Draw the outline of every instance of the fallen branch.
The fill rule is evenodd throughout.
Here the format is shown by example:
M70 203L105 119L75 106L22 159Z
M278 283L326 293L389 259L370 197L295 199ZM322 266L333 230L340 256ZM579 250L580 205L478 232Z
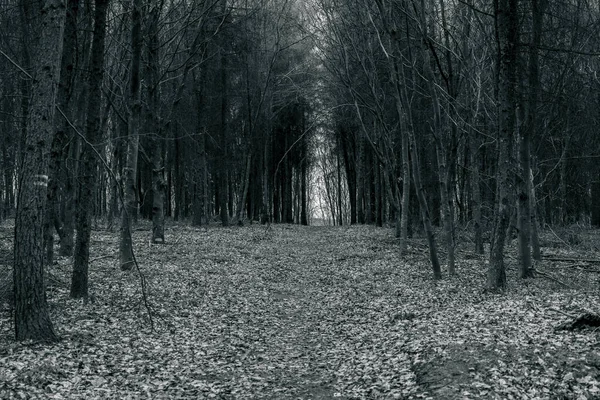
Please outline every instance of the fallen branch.
M591 263L600 264L600 259L594 259L576 258L556 257L552 257L544 256L543 259L547 261L564 262L584 262Z
M571 286L546 273L534 268L532 268L533 272L535 272L535 273L545 277L568 288L572 288Z
M567 330L571 331L576 330L580 330L588 328L594 328L594 331L600 327L600 315L593 313L586 313L576 317L572 321L563 323L554 329L557 330Z

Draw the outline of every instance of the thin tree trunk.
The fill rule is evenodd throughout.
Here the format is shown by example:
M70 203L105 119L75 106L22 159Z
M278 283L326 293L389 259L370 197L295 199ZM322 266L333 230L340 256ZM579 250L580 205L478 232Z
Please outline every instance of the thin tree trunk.
M479 150L475 138L475 132L471 132L469 140L470 146L471 166L470 171L471 179L472 207L474 228L475 244L475 252L479 255L484 253L482 218L482 212L480 180L480 164L479 160L480 156Z
M308 225L308 169L306 157L307 157L306 145L304 142L303 147L303 159L301 167L301 216L300 221L301 225Z
M126 163L124 170L124 206L122 213L120 236L120 267L123 271L132 269L134 262L131 228L132 220L137 216L136 187L137 167L139 136L139 126L141 110L140 85L140 63L142 47L141 24L141 10L142 4L141 0L133 0L131 45L132 57L129 98L130 108L128 119L128 129Z
M453 218L450 205L452 200L450 194L448 157L445 154L449 154L443 130L439 96L435 84L435 77L430 62L429 51L425 43L429 41L427 30L427 26L425 12L424 0L421 0L420 20L424 44L423 44L421 53L423 58L423 68L425 72L425 78L429 91L431 97L433 113L433 132L436 145L436 152L438 164L438 179L440 190L441 213L447 256L448 273L451 275L455 274L454 239L453 238Z
M558 223L564 226L567 224L567 176L568 154L570 150L571 134L569 131L568 121L566 129L565 127L566 135L565 141L561 155L559 173L559 191L560 195L559 202L559 207Z
M434 278L436 280L442 278L441 270L437 253L434 234L429 211L425 195L425 190L423 186L419 169L419 165L416 140L411 128L409 128L409 137L412 162L412 172L415 189L420 209L422 222L425 230L429 247L430 257Z
M24 148L15 223L14 260L13 276L15 316L15 340L56 341L57 337L49 316L46 298L44 276L43 222L47 197L49 152L54 132L55 103L60 72L65 16L65 6L62 1L46 0L41 5L41 16L39 21L41 34L33 51L33 75L32 96L26 128L27 135Z
M409 218L410 190L411 177L410 160L410 142L409 133L406 127L406 121L408 109L408 102L403 103L403 96L400 72L399 68L404 68L398 65L397 58L402 52L395 37L390 37L390 47L396 55L396 57L389 57L388 60L390 68L391 79L394 85L394 96L397 115L400 124L402 168L402 188L401 211L399 217L399 230L397 227L397 234L400 238L399 252L401 256L407 250ZM382 5L382 3L378 3L380 13L383 21L386 27L392 26L392 31L397 33L397 26L393 19L388 18L386 10ZM407 109L403 110L403 104Z
M66 160L61 169L62 180L64 181L63 196L63 201L61 205L61 210L63 235L60 244L60 254L64 256L72 256L74 250L75 220L74 216L75 212L75 181L77 174L77 163L74 161L79 151L79 144L80 140L77 136L70 145L68 151L71 156L71 160Z
M357 167L356 177L357 183L357 194L356 198L357 218L359 224L365 224L365 187L366 183L365 176L365 140L364 136L361 132L357 132L357 141L358 145L357 154L357 161L356 159Z
M383 214L384 204L382 192L381 172L381 168L379 162L375 157L373 164L374 176L375 211L375 222L376 226L381 227L383 226Z
M227 91L227 71L228 61L223 49L221 52L221 69L220 73L221 85L221 109L220 156L220 160L218 173L218 187L219 197L218 195L220 217L222 226L229 226L228 208L228 172L229 168L228 153L228 126L227 115L229 105Z
M246 159L246 163L244 176L244 180L242 184L242 193L240 193L239 199L237 207L236 216L235 218L238 224L239 225L243 225L243 211L245 207L250 180L250 173L252 165L251 163L252 159L252 154L249 152Z
M531 241L532 253L533 259L537 261L541 261L541 252L540 245L538 228L537 211L537 204L534 187L533 173L530 169L529 180L529 185L530 193L529 195L531 215Z
M488 286L492 289L504 289L506 285L506 274L504 260L504 249L507 231L510 221L513 187L514 185L511 172L516 119L516 71L518 31L517 0L498 0L496 13L500 55L499 56L498 101L499 105L498 138L498 201L493 239L490 254L490 265L488 271Z
M338 221L338 225L343 225L343 221L342 196L341 165L340 158L340 151L338 146L338 151L336 151L336 162L337 184L337 205L339 216Z
M151 139L152 153L152 230L151 239L152 243L165 243L164 228L164 205L165 189L166 185L164 176L165 170L163 155L164 142L162 138L162 129L159 122L160 93L159 70L159 24L160 11L162 7L162 1L153 6L150 12L149 23L149 36L147 48L147 57L148 67L147 78L150 83L148 93L148 105L149 109L147 122L153 135Z
M541 257L534 213L532 209L532 201L535 197L531 171L531 141L536 132L537 124L537 103L540 84L539 77L539 46L541 41L543 18L543 13L546 0L531 0L533 35L532 42L529 48L529 69L528 73L529 93L525 127L522 131L520 152L519 207L520 212L519 227L519 251L521 262L521 278L527 278L533 276L531 256L531 244L534 248L534 256L538 261Z

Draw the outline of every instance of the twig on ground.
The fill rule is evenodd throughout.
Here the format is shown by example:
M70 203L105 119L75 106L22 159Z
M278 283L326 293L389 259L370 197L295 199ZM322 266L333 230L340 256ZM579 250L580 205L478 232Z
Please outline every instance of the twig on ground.
M548 308L549 311L553 311L561 314L570 318L576 318L576 316L571 314L566 313L558 309L552 308Z
M554 232L550 226L547 226L547 229L561 242L565 245L571 250L573 250L573 248L571 245L561 238Z

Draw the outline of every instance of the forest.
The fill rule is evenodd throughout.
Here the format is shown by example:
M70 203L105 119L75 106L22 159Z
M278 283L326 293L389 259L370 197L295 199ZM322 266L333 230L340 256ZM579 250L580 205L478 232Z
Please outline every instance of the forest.
M0 8L0 398L441 398L588 399L600 397L600 161L600 4L589 0L72 0L2 0Z

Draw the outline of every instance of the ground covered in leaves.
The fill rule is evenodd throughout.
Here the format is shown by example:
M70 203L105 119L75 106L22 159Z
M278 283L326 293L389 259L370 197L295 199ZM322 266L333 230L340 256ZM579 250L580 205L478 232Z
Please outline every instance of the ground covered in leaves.
M407 255L399 257L391 229L364 227L303 227L286 225L254 226L237 228L170 226L164 245L148 245L148 229L136 230L137 258L147 282L154 331L141 295L139 274L121 271L117 266L117 232L94 230L90 271L91 295L87 302L68 299L71 259L61 257L48 271L48 296L53 322L63 340L50 346L14 342L11 314L7 304L0 305L0 398L110 399L202 399L381 399L600 399L600 333L592 328L572 331L556 329L581 313L600 311L600 266L590 262L599 257L596 245L581 247L557 236L545 244L544 253L550 258L535 267L546 275L527 281L518 280L516 260L507 254L509 287L503 295L484 291L487 259L461 248L456 276L433 282L424 242L413 240ZM5 254L10 250L9 227L3 226L1 247ZM598 243L599 235L592 232L587 243Z

